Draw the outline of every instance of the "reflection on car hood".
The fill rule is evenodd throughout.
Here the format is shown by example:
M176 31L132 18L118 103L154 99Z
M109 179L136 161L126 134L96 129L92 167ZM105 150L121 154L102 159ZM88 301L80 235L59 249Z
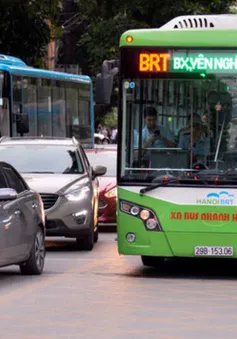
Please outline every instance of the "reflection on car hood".
M62 193L71 185L77 182L83 175L79 174L43 174L25 173L21 173L22 176L30 187L32 189L40 193L50 193L54 194L59 192Z
M116 186L116 177L110 177L100 176L102 177L98 177L99 181L100 192L103 193L104 193L108 191L114 187Z
M0 204L0 224L6 225L7 223L11 221L11 215L10 217L5 209L4 211L4 203L2 204ZM9 207L9 204L8 205Z

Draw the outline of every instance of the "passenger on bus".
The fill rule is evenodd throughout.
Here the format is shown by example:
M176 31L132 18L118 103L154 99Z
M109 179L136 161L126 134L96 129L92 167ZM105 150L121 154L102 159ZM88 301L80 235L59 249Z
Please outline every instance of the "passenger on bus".
M157 112L155 108L153 107L146 107L144 111L144 114L145 126L142 131L142 147L143 149L148 148L165 148L176 147L175 140L175 136L173 132L168 128L162 125L157 125ZM139 145L135 145L136 148Z
M206 162L206 158L209 154L210 150L210 139L207 135L202 123L201 117L198 114L194 113L193 116L193 134L192 143L191 141L191 114L188 118L188 127L180 131L178 148L179 147L185 150L190 150L191 148L191 144L192 144L193 158L193 162L195 162L200 161L205 163Z

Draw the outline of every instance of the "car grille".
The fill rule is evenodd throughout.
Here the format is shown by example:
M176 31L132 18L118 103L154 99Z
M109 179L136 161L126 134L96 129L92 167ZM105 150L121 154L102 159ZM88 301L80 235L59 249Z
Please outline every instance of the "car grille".
M57 227L57 222L53 220L47 220L46 223L46 229L56 229Z
M54 194L44 194L40 193L40 195L42 199L44 205L44 209L46 210L52 208L55 204L58 199L58 195Z

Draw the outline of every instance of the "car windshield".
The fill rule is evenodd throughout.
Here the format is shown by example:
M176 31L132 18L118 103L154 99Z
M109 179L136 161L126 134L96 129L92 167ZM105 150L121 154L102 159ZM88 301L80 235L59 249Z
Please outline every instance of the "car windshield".
M61 146L27 145L11 145L5 146L1 145L0 148L0 157L1 161L7 162L17 169L21 173L51 173L72 174L76 174L83 173L83 167L78 153L75 148L70 148L67 146Z
M87 152L87 156L90 163L92 167L95 167L97 165L103 165L107 167L107 171L105 175L103 176L111 177L115 177L116 175L117 154L117 152L115 151L106 151L102 152L98 151L98 153L94 152Z

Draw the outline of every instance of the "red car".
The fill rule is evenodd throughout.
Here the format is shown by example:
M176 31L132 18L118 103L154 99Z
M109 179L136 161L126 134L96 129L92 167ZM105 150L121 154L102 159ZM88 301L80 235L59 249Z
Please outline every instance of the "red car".
M92 166L99 165L103 165L107 167L107 171L105 175L98 177L99 181L100 188L99 205L99 226L109 225L110 226L116 226L117 194L116 169L117 159L117 147L113 147L105 146L105 147L90 149L85 150L89 161Z

